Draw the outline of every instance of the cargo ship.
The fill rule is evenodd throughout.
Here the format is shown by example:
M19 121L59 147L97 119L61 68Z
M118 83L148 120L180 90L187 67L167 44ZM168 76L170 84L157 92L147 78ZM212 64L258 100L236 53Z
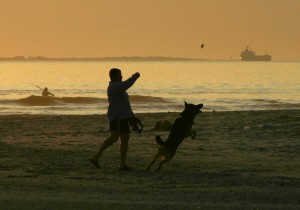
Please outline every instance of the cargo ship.
M243 51L242 51L240 55L240 59L243 61L271 61L271 56L269 55L256 55L254 51L253 51L248 47Z

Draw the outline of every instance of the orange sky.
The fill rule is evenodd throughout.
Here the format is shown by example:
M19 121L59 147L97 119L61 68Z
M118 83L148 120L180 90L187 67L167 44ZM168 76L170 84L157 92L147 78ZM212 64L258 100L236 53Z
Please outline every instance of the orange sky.
M215 59L239 59L240 51L248 45L258 54L268 53L272 55L273 60L300 60L300 0L181 0L0 0L0 40L1 44L0 51L0 57L10 57L19 55L30 56L65 57L101 57L132 56L158 56ZM205 47L201 49L201 43L205 43Z

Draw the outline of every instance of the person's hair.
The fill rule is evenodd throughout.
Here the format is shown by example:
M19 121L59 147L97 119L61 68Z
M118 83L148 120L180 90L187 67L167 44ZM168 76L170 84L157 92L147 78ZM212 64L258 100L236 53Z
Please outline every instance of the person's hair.
M109 73L110 78L111 80L116 77L117 74L121 73L121 70L117 68L112 68Z

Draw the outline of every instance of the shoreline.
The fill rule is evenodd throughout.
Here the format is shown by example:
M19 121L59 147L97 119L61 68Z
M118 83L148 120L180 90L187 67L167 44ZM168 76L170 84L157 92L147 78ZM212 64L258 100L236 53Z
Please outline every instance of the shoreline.
M52 116L100 116L98 117L106 116L106 111L105 113L79 114L71 114L51 113L37 113L39 114L33 113L18 113L4 114L0 114L0 118L3 117L7 117L14 116L18 117L19 116L37 116L35 117L47 116L51 117ZM202 115L204 113L239 113L258 112L286 112L300 111L300 109L299 108L295 108L289 109L291 108L288 108L284 109L272 109L244 110L206 110L202 111ZM161 115L170 114L172 115L175 114L179 115L181 111L160 111L162 112L156 111L152 111L154 112L135 112L136 117L137 116L152 115L156 115L163 114ZM199 116L201 115L197 115L196 118Z
M180 115L176 112L148 113L135 114L145 123L143 134L132 133L128 153L128 162L135 170L130 172L118 172L119 156L118 152L119 142L112 146L106 151L100 162L102 169L98 170L88 162L88 158L96 152L101 142L109 135L106 115L31 115L27 114L15 115L0 115L0 209L147 209L187 209L210 208L233 209L239 208L294 209L300 208L299 198L300 194L300 141L300 110L266 110L262 111L243 111L203 112L196 117L194 127L198 134L195 140L187 139L180 145L176 154L172 161L164 166L160 172L146 172L145 169L156 152L157 147L154 141L155 135L161 135L164 140L169 132L152 130L156 121L165 120L172 122Z

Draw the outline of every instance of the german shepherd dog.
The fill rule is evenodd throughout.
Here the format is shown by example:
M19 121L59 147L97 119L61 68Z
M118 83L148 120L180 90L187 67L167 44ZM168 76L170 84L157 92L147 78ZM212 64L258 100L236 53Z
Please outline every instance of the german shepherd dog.
M177 118L172 126L168 137L166 141L162 140L158 134L156 137L156 143L157 143L159 147L157 152L152 161L149 165L146 170L149 170L158 158L162 157L162 160L156 170L159 171L162 165L165 163L169 162L174 156L178 147L182 142L185 138L191 137L193 140L196 136L196 132L195 130L191 130L192 126L194 123L194 119L197 114L200 113L203 106L203 104L193 105L195 104L189 104L185 102L185 109L180 113L181 117Z

